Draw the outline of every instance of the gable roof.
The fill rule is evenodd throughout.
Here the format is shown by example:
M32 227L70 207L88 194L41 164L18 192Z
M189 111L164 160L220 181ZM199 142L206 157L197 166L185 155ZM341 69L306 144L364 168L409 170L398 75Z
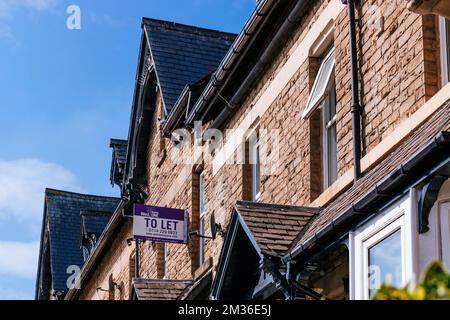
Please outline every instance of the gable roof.
M235 206L235 211L242 217L243 221L248 228L252 236L261 250L263 252L278 255L283 255L288 251L294 241L313 218L320 213L321 209L315 208L289 206L269 204L254 202L238 201Z
M132 290L135 294L138 300L175 300L179 298L181 294L187 287L193 283L192 281L176 280L166 280L144 279L133 279L133 286Z
M81 223L80 214L82 210L87 210L107 212L113 212L121 199L110 197L97 196L50 189L46 189L45 194L45 205L43 230L48 230L49 235L50 261L52 288L54 290L65 292L68 290L66 282L68 277L66 272L68 267L74 265L82 267L83 263L82 251L80 249L80 235ZM38 270L38 280L41 267L41 258Z
M161 91L163 102L167 113L169 113L186 85L194 84L195 83L209 74L215 71L230 47L236 36L235 34L228 33L171 22L153 19L143 18L143 25L151 55L155 68Z

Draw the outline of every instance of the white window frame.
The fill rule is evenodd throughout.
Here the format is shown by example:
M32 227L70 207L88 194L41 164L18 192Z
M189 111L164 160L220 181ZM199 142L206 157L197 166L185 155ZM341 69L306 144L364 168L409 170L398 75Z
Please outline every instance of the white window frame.
M169 244L168 243L164 243L164 248L163 246L164 254L164 275L163 279L168 279L168 261L170 253L170 251L168 247Z
M417 230L415 220L413 201L414 197L406 196L396 204L388 208L382 213L365 224L349 235L350 253L350 298L353 300L369 300L368 259L368 251L373 245L382 241L400 229L401 235L402 259L402 285L410 284L413 285L416 278L416 251L415 239L417 239Z
M445 198L437 201L432 207L429 218L429 231L419 235L420 251L420 270L423 272L432 260L438 259L443 262L446 269L450 269L450 198Z
M439 28L440 48L441 62L442 86L443 86L450 82L450 21L444 17L439 17Z
M205 207L205 177L203 171L199 176L199 188L198 193L199 191L198 197L199 195L199 233L202 237L199 237L199 262L200 266L204 263L205 259L205 238L203 237L205 234L205 216L206 212Z
M327 97L326 99L322 101L322 140L323 170L323 182L325 189L331 186L337 178L337 158L336 161L336 178L332 181L330 181L330 174L329 170L331 157L328 152L329 134L328 135L329 130L328 129L332 126L336 126L336 113L330 121L326 122L326 116L330 109L330 105L328 104L329 100ZM336 144L337 148L337 136L335 136ZM331 87L328 92L329 94L332 87ZM337 135L337 128L335 130ZM336 101L333 102L336 104Z
M439 216L440 238L440 258L447 270L450 270L450 202L448 201L439 205Z
M259 139L257 139L251 143L251 155L252 177L252 201L256 202L260 201L261 193L261 154L260 143ZM255 191L258 189L258 192Z
M320 105L325 98L332 84L333 77L335 66L335 49L333 46L324 58L319 69L316 77L304 111L302 115L302 119L308 118L315 109L320 106ZM323 83L324 81L326 84L321 91L318 91L319 84ZM327 64L332 63L332 65L327 72L326 68Z

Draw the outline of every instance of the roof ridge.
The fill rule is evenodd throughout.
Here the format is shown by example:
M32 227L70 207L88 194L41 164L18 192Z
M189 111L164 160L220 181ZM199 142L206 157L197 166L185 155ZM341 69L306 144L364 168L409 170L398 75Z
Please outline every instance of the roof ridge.
M101 199L99 198L106 199L111 199L120 200L120 198L119 197L107 196L95 195L91 194L87 194L69 191L61 190L50 188L45 188L45 195L51 194L54 195L69 195L83 197L87 197Z
M238 34L218 30L201 27L170 21L163 20L152 18L142 17L142 25L169 30L199 34L203 35L208 34L212 36L232 37L232 41Z
M323 208L317 207L298 206L292 205L275 204L271 203L257 202L241 200L237 200L235 204L235 206L242 205L242 206L263 207L281 208L288 209L293 209L297 210L301 209L315 212L319 213L322 209Z

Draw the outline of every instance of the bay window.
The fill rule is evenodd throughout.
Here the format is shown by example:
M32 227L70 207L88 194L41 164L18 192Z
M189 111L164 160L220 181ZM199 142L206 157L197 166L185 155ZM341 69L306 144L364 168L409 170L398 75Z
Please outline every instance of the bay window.
M370 299L382 283L387 283L395 287L401 287L408 284L414 280L414 271L413 252L414 248L413 241L415 234L414 223L412 219L411 207L411 198L407 197L398 204L391 207L380 214L375 218L359 228L354 232L350 234L351 295L351 299L362 300Z

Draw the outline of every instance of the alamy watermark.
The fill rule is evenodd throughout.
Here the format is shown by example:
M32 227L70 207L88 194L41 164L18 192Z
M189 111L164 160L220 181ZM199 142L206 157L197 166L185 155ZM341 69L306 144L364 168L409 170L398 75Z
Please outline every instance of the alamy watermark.
M216 129L207 129L203 131L203 123L196 121L192 132L184 128L174 130L170 135L170 139L174 147L171 149L170 160L175 164L179 164L194 165L202 163L220 163L230 165L253 164L260 164L261 175L274 175L278 173L280 168L280 150L282 146L279 129L258 129L260 130L227 129L223 131ZM256 144L258 145L258 149L252 148Z
M67 29L72 30L80 30L81 28L81 8L77 5L71 5L67 7L66 13L69 15L66 21L66 25Z
M80 274L81 276L81 269L79 266L75 265L71 265L67 267L66 272L69 276L66 281L66 285L69 290L76 289L80 289L81 287Z

